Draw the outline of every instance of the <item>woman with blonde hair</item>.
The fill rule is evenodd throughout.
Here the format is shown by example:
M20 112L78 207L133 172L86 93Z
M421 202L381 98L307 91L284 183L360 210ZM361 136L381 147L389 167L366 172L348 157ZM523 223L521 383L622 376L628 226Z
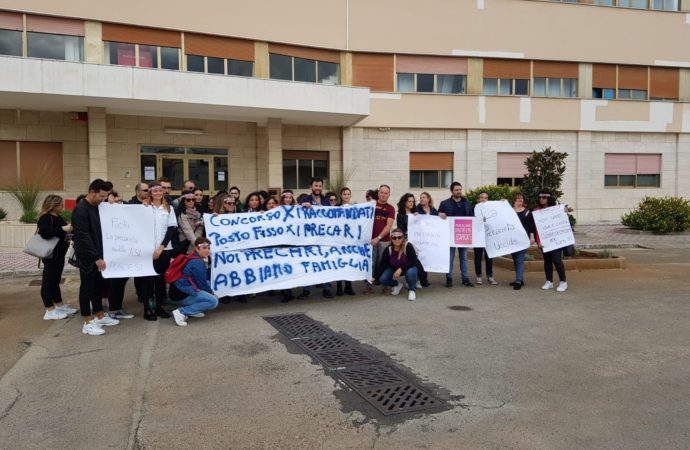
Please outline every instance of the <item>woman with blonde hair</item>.
M419 198L419 202L416 207L416 211L420 214L436 215L437 216L439 215L438 211L434 206L433 200L431 196L428 192L422 192Z
M38 234L44 239L51 239L55 237L59 239L52 256L43 260L44 267L42 276L41 295L45 308L44 320L57 320L66 318L69 314L74 314L78 311L63 302L60 286L60 282L64 268L65 258L69 243L67 235L73 231L72 226L66 223L60 214L64 208L64 203L62 197L55 195L48 195L43 202L38 221Z
M391 232L391 245L384 250L374 280L378 279L382 285L392 287L392 295L398 295L403 287L403 284L400 279L403 275L406 281L409 292L407 300L412 301L416 300L416 287L418 279L417 260L416 252L412 244L407 241L402 230L398 228L394 228Z

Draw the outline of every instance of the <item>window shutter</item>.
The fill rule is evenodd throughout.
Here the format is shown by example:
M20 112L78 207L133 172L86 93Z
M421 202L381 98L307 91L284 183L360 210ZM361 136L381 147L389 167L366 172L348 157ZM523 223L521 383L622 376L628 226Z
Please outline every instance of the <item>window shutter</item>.
M340 52L338 51L314 48L294 46L270 43L269 46L269 52L282 55L291 56L307 59L330 62L340 64Z
M453 170L453 158L454 154L451 152L411 152L409 157L410 159L410 170Z
M424 56L396 55L396 72L403 73L421 73L430 74L453 75L467 75L467 58L460 58L433 56Z
M497 153L497 178L523 178L528 171L524 161L531 155L528 153Z
M605 154L605 175L632 175L636 174L636 159L634 154Z
M372 91L387 92L394 92L394 60L392 54L357 53L353 53L352 58L353 85L358 86L369 87Z
M636 174L661 174L661 154L638 154L636 159L637 167Z
M530 79L530 61L501 59L484 59L483 66L483 76L486 78L505 78Z
M179 48L181 47L181 36L180 32L175 31L140 27L128 25L108 23L102 23L102 37L103 41L119 42Z
M238 39L226 37L188 33L185 33L185 50L186 54L198 55L223 58L250 61L255 61L254 50L254 42L250 40Z
M626 66L620 65L618 71L618 89L634 89L647 91L648 87L647 81L648 79L648 67L632 66Z
M17 160L16 141L0 141L0 159L3 163L0 166L0 179L2 183L11 186L17 183Z
M578 74L579 68L577 63L544 61L534 61L533 66L533 76L536 77L565 78L578 78Z
M616 66L612 64L594 64L593 66L592 83L594 88L615 88L616 84Z
M673 99L679 99L679 78L680 72L678 68L664 68L652 67L650 74L650 90L649 97L655 97Z
M41 190L56 190L60 191L64 189L63 178L63 164L62 143L40 142L20 142L20 172L23 182L36 183L40 182Z
M43 16L27 15L27 31L75 36L84 36L85 30L84 21L71 19L67 19L47 16Z
M8 12L0 11L0 29L20 31L23 29L23 20L21 14Z

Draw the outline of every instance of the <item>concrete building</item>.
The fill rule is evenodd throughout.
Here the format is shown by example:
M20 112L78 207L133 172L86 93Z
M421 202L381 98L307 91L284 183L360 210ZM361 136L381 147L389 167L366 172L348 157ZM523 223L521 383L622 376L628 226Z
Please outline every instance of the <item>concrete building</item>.
M448 195L447 185L455 178L468 188L489 184L521 182L525 154L548 146L568 153L563 198L582 222L616 220L644 196L690 195L690 27L690 0L591 0L583 1L477 0L414 2L407 0L296 0L288 2L237 0L224 4L203 0L191 3L174 0L104 2L32 0L0 0L0 184L41 180L45 188L74 199L94 177L108 178L125 197L132 195L136 182L162 176L172 177L175 190L189 177L211 192L237 184L245 194L258 188L304 188L312 174L333 178L344 175L356 199L363 199L364 191L384 182L392 186L392 202L405 192L429 191L437 202ZM0 194L0 204L16 218L19 212L6 194Z

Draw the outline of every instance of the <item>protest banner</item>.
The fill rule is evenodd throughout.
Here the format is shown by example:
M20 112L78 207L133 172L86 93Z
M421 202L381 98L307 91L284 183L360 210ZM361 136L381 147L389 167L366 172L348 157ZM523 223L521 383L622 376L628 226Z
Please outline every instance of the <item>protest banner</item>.
M535 223L544 252L546 252L573 245L575 241L571 226L567 214L562 205L558 205L533 211L534 219Z
M450 232L447 221L437 216L425 215L408 215L408 241L413 244L419 260L424 268L428 272L447 273L449 268L450 256L449 248Z
M243 213L239 214L204 215L205 228L214 252L239 250L258 247L289 245L341 245L364 244L371 242L373 226L374 206L373 202L339 207L327 207L315 206L308 208L300 206L281 206L266 212Z
M529 238L516 213L507 201L489 201L475 205L475 216L481 220L483 220L486 244L485 246L488 256L492 258L509 254L526 249L530 246Z
M218 296L240 295L312 285L340 280L354 281L372 278L371 258L373 249L369 243L362 245L328 246L279 247L249 249L230 252L217 252L212 255L211 278L211 287Z
M450 247L474 248L485 247L485 236L483 222L480 218L474 217L449 217L448 220L450 227Z
M99 211L103 243L104 259L106 268L101 275L105 278L121 278L151 276L157 275L153 267L153 253L155 248L154 221L151 209L138 205L129 205L100 203Z

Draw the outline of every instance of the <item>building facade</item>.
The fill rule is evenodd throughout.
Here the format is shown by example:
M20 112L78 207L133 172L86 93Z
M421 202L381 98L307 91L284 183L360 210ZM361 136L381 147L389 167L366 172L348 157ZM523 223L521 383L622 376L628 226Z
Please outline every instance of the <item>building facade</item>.
M133 194L135 183L167 175L177 190L188 177L211 193L236 184L245 194L256 189L306 189L309 177L344 178L357 199L383 182L392 186L392 201L404 193L429 191L437 202L446 197L451 180L461 181L466 188L498 183L521 184L526 154L547 146L568 153L563 196L580 222L615 221L645 196L690 195L690 52L690 0L603 0L573 1L495 0L432 1L423 5L406 0L298 0L286 2L236 0L219 10L219 2L64 2L41 0L0 0L0 185L40 181L43 187L73 199L85 190L91 178L108 178L125 198ZM0 205L16 218L20 214L8 195L0 193Z

